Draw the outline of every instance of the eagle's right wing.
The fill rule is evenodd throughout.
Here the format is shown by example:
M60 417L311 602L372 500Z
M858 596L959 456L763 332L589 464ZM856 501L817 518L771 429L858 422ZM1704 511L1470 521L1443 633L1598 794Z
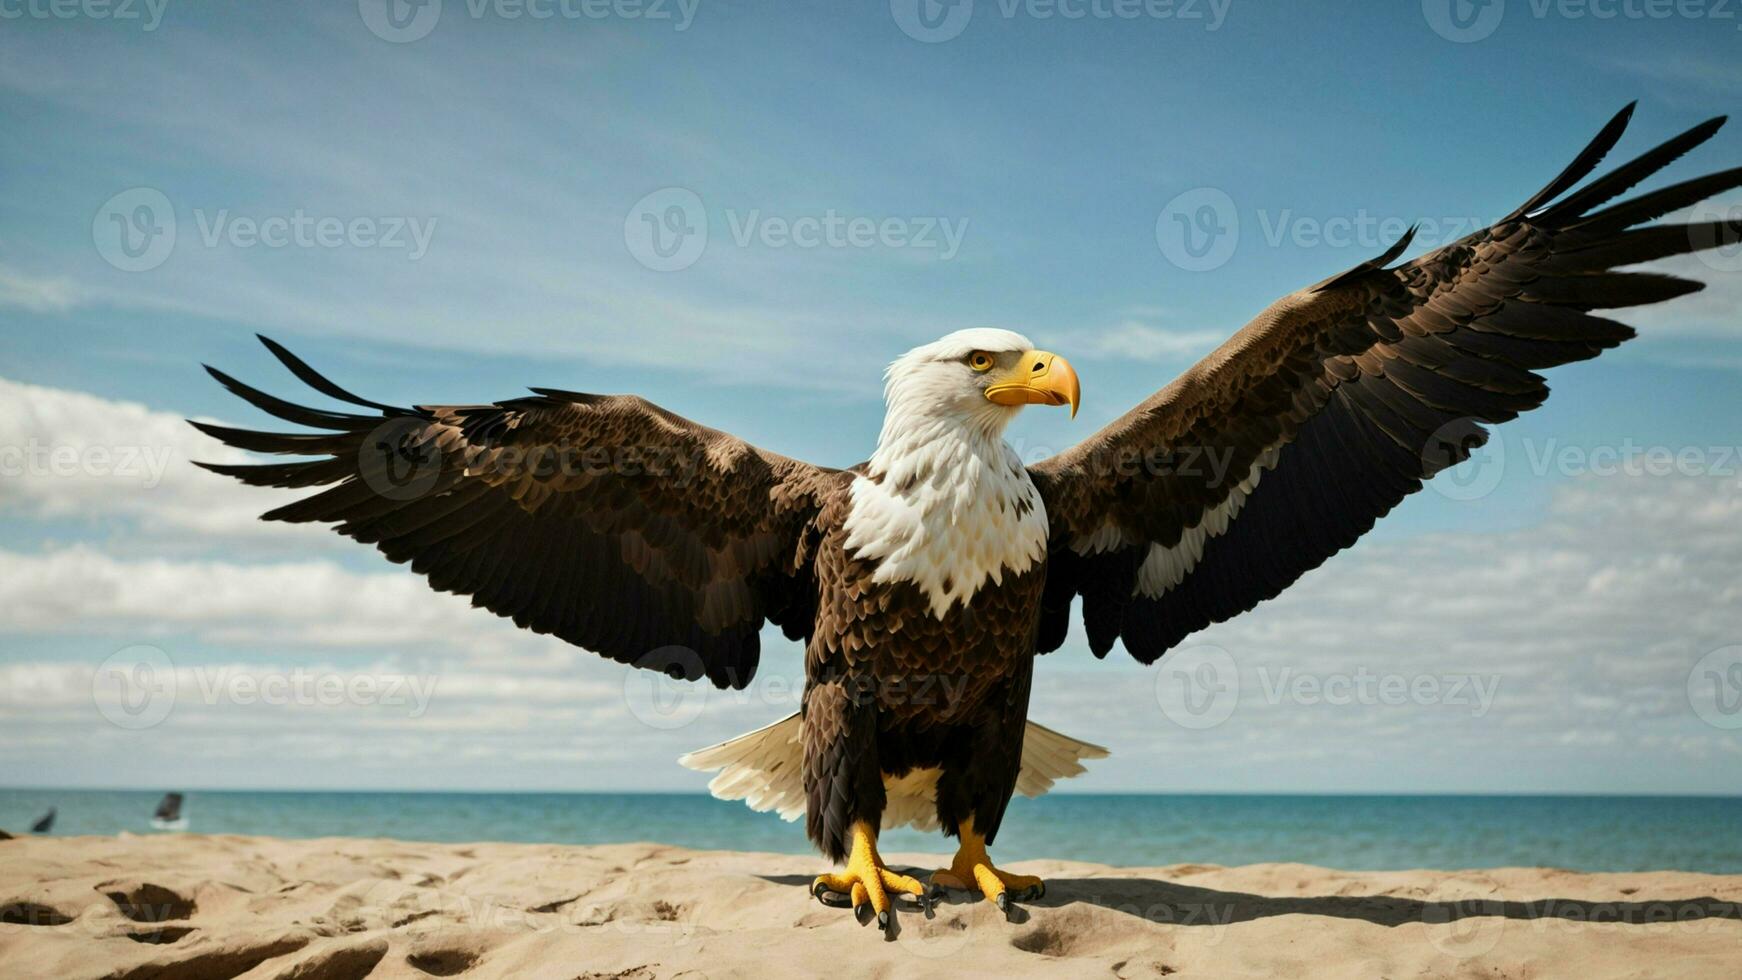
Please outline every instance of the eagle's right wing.
M365 415L308 408L273 397L208 367L211 374L235 394L278 418L319 430L305 433L273 433L192 423L226 444L253 452L316 457L286 464L200 464L253 485L327 489L262 515L267 520L326 523L422 574L436 590L458 593L534 632L549 633L613 659L692 680L704 674L719 687L747 685L758 664L760 626L772 620L794 639L809 635L816 600L807 533L829 487L846 475L759 450L733 436L695 424L637 398L535 389L535 395L487 405L400 408L368 401L344 391L280 346L261 339L305 384L330 397L373 410Z

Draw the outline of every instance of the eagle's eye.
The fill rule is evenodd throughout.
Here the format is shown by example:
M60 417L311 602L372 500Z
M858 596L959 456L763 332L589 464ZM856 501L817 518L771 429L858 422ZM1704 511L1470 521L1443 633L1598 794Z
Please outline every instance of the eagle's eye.
M994 363L994 360L991 355L985 352L974 352L968 359L969 366L976 372L984 372L990 370Z

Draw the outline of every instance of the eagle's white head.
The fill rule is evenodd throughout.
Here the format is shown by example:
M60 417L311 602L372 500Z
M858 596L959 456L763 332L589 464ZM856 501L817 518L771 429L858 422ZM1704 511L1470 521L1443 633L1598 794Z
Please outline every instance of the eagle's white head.
M1066 359L1036 348L1026 337L1011 331L992 328L972 328L954 332L936 341L910 350L890 364L885 375L886 416L879 447L913 439L960 434L996 440L1021 407L1028 404L1068 405L1074 418L1080 395L1078 378Z
M910 351L893 362L886 373L886 415L878 445L864 476L851 484L846 545L851 552L876 563L875 582L912 582L926 595L932 613L942 618L955 603L967 603L982 586L1024 572L1045 557L1048 532L1044 505L1018 455L1000 436L1019 409L1028 404L1069 405L1074 415L1080 396L1075 370L1060 356L1036 349L1027 338L1006 330L979 328L959 331Z

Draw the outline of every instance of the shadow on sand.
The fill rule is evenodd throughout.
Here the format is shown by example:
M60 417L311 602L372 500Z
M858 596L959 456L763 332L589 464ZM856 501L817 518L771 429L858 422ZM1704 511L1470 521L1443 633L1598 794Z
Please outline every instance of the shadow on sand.
M1221 926L1280 915L1310 915L1359 920L1390 927L1413 923L1442 924L1475 917L1640 925L1718 919L1742 920L1742 904L1710 897L1611 901L1553 898L1523 902L1481 897L1482 883L1458 879L1448 881L1439 889L1447 897L1425 900L1391 896L1333 896L1279 897L1205 888L1147 877L1048 878L1046 896L1024 904L1031 908L1062 908L1077 904L1094 905L1154 922L1188 926ZM808 889L814 876L776 875L762 877L770 882ZM929 869L898 869L924 879Z

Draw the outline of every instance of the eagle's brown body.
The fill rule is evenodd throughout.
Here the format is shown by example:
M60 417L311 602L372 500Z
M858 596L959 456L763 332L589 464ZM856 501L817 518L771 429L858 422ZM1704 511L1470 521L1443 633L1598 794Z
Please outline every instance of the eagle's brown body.
M846 854L850 824L858 818L878 823L885 805L885 780L918 769L938 769L937 806L941 826L951 833L968 814L988 840L994 838L1016 781L1032 677L1044 566L981 588L965 606L955 606L940 620L928 610L928 598L912 584L873 584L873 563L851 555L844 545L845 531L837 524L823 537L816 559L819 599L816 623L806 650L806 687L803 703L807 831L824 853L838 860Z
M1493 226L1394 267L1409 237L1378 258L1279 300L1197 365L1072 450L1025 468L1000 435L1021 404L1077 405L1077 378L1066 362L1008 331L964 330L909 352L889 368L885 424L871 461L850 471L816 466L766 452L635 398L550 390L489 405L395 407L352 396L270 341L273 353L309 386L368 414L301 407L212 372L245 401L314 432L261 432L197 423L202 430L240 449L314 459L209 467L255 485L321 489L265 518L327 524L515 623L640 667L741 689L757 671L764 623L806 644L802 763L809 834L827 855L850 858L848 874L818 881L888 913L886 891L919 887L882 866L873 846L888 780L934 769L937 822L963 840L947 879L1003 901L1017 877L995 870L984 852L1018 780L1034 657L1063 644L1078 597L1087 646L1099 658L1118 643L1149 664L1193 632L1253 608L1348 546L1432 475L1468 457L1487 430L1541 404L1549 392L1539 370L1591 357L1634 336L1631 328L1591 311L1663 302L1701 287L1676 276L1619 269L1738 242L1736 222L1648 223L1742 184L1737 168L1614 201L1718 130L1709 121L1580 186L1619 139L1632 107L1615 117L1559 177Z

